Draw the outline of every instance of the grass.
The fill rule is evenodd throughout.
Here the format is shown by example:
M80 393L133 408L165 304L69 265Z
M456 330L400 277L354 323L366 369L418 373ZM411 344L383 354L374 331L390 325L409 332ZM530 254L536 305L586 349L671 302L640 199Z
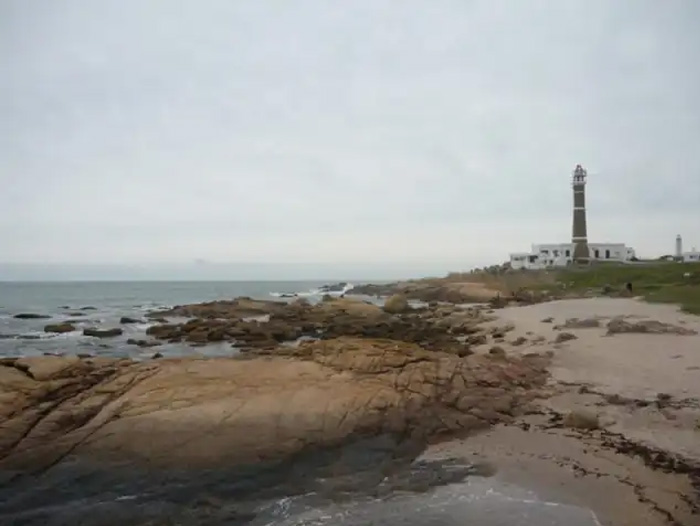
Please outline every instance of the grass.
M576 295L590 292L615 296L626 296L626 283L632 283L633 295L640 296L650 302L679 304L685 312L700 315L700 263L683 263L654 261L635 264L597 263L587 267L568 267L564 269L529 271L519 271L496 274L485 272L466 274L453 274L444 279L448 281L479 281L491 288L507 292L525 290L548 293L555 296Z
M677 263L655 262L635 265L596 265L586 268L567 268L557 272L557 280L563 289L577 292L594 289L602 291L607 286L613 294L624 292L626 283L631 283L633 287L633 294L643 296L647 301L654 302L679 304L684 311L700 315L700 263Z

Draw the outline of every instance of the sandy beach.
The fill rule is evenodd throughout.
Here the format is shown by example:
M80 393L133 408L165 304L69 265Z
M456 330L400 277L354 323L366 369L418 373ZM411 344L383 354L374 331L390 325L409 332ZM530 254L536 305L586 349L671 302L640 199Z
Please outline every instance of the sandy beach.
M589 298L547 302L523 307L509 307L496 311L497 320L490 323L493 327L510 327L503 342L497 344L509 354L524 354L551 350L550 381L551 397L538 401L536 410L512 423L499 425L486 433L432 447L427 456L462 455L494 463L498 469L497 477L533 488L557 501L585 506L595 511L601 524L616 526L664 525L669 524L691 526L700 524L697 478L678 473L668 473L666 467L685 461L697 477L700 464L700 335L626 333L608 335L606 325L610 320L621 317L630 322L656 321L700 332L700 318L682 313L674 306L650 304L632 299ZM561 425L562 419L572 411L597 417L596 430L579 430ZM562 332L576 336L562 343L554 343ZM481 346L477 352L487 352L493 346L489 343ZM571 328L595 324L593 319L599 320L599 327Z

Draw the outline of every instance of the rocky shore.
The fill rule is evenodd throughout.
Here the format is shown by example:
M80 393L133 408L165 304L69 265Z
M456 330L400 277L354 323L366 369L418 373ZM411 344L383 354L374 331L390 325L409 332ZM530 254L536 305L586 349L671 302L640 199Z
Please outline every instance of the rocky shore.
M544 493L558 486L568 490L555 498L593 509L610 525L700 524L697 485L700 481L700 393L698 389L698 320L665 311L653 320L631 300L618 304L562 301L493 310L487 305L430 303L411 306L403 294L388 299L383 307L357 299L329 297L319 303L260 301L247 298L181 306L148 315L154 322L144 347L160 341L187 342L195 346L230 343L229 358L164 358L138 362L104 357L51 356L2 359L0 365L0 517L15 524L66 524L80 517L83 524L166 524L255 524L270 498L307 494L334 502L352 495L389 495L399 491L421 492L475 475L542 486ZM646 359L654 355L656 367L641 369L628 341L642 337L655 342L639 344ZM630 505L625 516L605 505L611 494ZM48 505L35 509L30 503L44 497ZM85 518L86 509L100 510L100 517ZM677 357L658 357L673 346Z

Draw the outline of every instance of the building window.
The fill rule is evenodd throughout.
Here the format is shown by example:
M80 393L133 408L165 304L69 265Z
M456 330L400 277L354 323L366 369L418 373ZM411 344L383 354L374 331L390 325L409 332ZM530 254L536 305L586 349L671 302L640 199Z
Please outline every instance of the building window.
M599 251L600 250L596 249L594 251L594 258L599 259L600 257Z
M559 250L553 250L553 254L555 257L559 257Z
M570 257L570 250L567 249L565 252L566 257Z
M606 259L610 259L610 250L606 250L605 253L605 257Z

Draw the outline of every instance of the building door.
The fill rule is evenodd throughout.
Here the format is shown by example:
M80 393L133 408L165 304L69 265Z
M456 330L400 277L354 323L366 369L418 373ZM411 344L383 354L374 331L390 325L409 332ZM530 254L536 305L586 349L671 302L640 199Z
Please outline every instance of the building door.
M599 251L600 250L596 249L594 251L594 257L597 259L599 259L600 255L599 256Z
M606 249L605 253L605 257L606 259L610 259L610 250L608 250Z

